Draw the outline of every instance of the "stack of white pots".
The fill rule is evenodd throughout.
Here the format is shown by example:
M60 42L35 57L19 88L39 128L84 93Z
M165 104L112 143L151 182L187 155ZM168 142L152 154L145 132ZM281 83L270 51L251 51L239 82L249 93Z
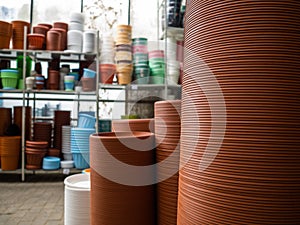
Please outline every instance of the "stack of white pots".
M86 174L76 174L67 177L64 181L65 186L64 203L64 225L77 225L90 224L90 175Z
M80 13L72 13L70 17L70 21L68 31L68 51L78 52L82 52L83 39L84 23L84 14Z
M168 84L174 85L179 83L178 82L180 74L180 62L176 60L177 53L176 55L177 47L177 40L174 38L168 37L167 40L167 49L166 53L167 63L167 76L166 76Z
M71 126L62 126L62 151L64 160L73 160L73 158L71 150Z
M97 49L97 31L95 30L86 30L88 31L84 31L83 36L83 45L82 52L85 53L95 53Z
M100 63L103 64L114 64L115 62L115 44L114 39L112 35L108 33L105 34L104 33L102 37L101 48Z

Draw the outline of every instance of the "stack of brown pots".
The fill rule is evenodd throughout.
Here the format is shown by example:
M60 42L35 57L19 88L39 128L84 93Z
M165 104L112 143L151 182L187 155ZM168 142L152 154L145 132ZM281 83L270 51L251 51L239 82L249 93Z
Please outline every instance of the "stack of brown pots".
M33 131L33 140L36 141L41 141L46 142L48 143L48 147L49 149L52 145L52 123L48 122L34 122Z
M50 32L54 32L53 31L60 33L59 38L60 38L59 42L60 44L57 50L58 50L62 51L66 49L67 45L66 47L67 41L67 31L65 29L59 28L55 28L55 27L51 29L50 28Z
M177 208L179 164L180 144L181 124L180 120L181 108L181 100L172 100L170 101L161 101L155 102L154 109L155 107L155 127L156 151L157 173L158 184L157 185L157 211L158 225L164 225L171 224L176 225L177 219Z
M38 26L34 26L33 29L33 33L36 34L40 34L44 35L45 39L44 37L43 48L41 49L46 49L47 31L48 33L49 29L47 26L40 25L36 25Z
M62 38L62 34L58 31L54 30L50 30L47 32L46 43L46 49L49 50L54 51L58 51L60 50L62 45L61 42Z
M12 45L13 49L23 49L24 47L24 28L27 27L27 32L25 36L26 38L28 33L29 35L30 31L30 23L26 22L27 21L16 20L14 21L12 21L12 27L13 31L12 38Z
M59 90L60 86L60 72L56 70L50 69L48 71L48 78L47 85L48 89L53 90Z
M32 108L29 106L25 106L25 140L31 140L31 132L32 114ZM14 124L16 124L20 129L21 132L22 130L22 119L23 107L21 106L14 106L13 110L14 112L13 118Z
M12 112L11 108L5 108L1 107L0 110L0 136L6 135L5 134L5 133L7 129L12 123Z
M117 133L104 133L94 134L90 136L91 193L91 225L120 225L151 225L155 224L155 169L153 168L154 160L154 134L147 132L121 132Z
M80 80L82 84L82 91L90 92L91 91L95 91L96 89L96 84L95 79L82 77Z
M12 35L12 24L4 21L0 21L0 49L8 49L10 44L10 42Z
M62 147L62 126L69 125L70 125L71 121L71 111L56 110L54 113L54 132L53 147L60 150L61 153Z
M34 170L41 169L44 156L47 154L48 148L48 142L40 141L26 141L26 147L25 151L26 159L26 164L25 168L30 170Z
M183 84L181 145L180 164L184 167L180 170L179 181L178 214L177 225L198 224L300 224L300 150L300 119L299 114L300 84L299 67L300 57L299 53L300 39L299 25L300 17L300 5L298 1L290 0L274 1L258 0L236 1L231 0L213 1L190 0L187 8L185 28L185 51Z
M68 28L68 24L63 22L55 22L54 21L52 30L54 30L58 31L62 33L62 39L61 46L62 44L61 49L63 50L67 49L67 36Z

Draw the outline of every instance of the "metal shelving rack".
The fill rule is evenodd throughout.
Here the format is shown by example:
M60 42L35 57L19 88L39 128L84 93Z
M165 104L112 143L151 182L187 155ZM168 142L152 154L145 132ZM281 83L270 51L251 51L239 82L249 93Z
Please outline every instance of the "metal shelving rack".
M0 49L0 59L12 60L16 59L18 55L23 54L23 72L22 76L23 80L23 90L0 90L0 93L5 93L15 95L14 97L10 96L1 96L0 99L14 100L22 100L22 133L21 156L21 180L25 182L25 148L26 144L25 139L25 106L28 105L29 101L33 101L33 112L35 112L35 105L36 101L42 101L46 100L51 101L69 101L78 102L77 107L77 113L79 110L79 102L96 102L96 118L98 122L99 116L99 107L98 100L100 99L99 94L99 70L98 53L73 53L62 51L33 50L26 50L27 43L26 42L27 38L24 37L23 49L18 50L10 49ZM26 90L25 80L26 78L26 58L28 54L33 58L42 61L46 61L50 60L54 57L60 57L60 62L73 62L77 63L88 58L96 60L96 91L92 92L83 92L56 90ZM39 97L39 95L48 95L53 97ZM27 32L27 27L24 28L24 34L28 33ZM66 96L74 97L72 98L63 98ZM96 123L96 130L98 130L98 123ZM99 39L99 33L96 38ZM86 98L91 96L95 98ZM33 117L35 120L35 115Z
M183 35L184 31L184 28L174 27L172 27L168 26L167 13L168 15L167 8L167 0L157 0L157 40L164 40L164 49L165 53L169 52L168 51L168 47L167 38L170 37L175 37L179 35ZM165 80L165 99L168 99L168 87L170 86L166 81L168 80ZM165 66L165 76L167 76L168 70L168 63L166 63ZM168 62L167 54L166 53L165 56L165 61ZM163 15L164 17L164 21L160 21L160 20Z

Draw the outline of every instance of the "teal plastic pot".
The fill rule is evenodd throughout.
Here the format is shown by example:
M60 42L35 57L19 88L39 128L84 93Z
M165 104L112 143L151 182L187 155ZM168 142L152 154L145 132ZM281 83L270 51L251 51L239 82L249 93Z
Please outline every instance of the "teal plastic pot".
M136 84L149 84L150 82L150 76L143 77L135 76L134 79L135 80L131 83Z
M148 39L146 38L133 38L132 40L132 44L135 45L147 45L148 43Z
M148 61L149 57L148 59L148 54L146 53L136 53L134 54L133 55L133 60L136 61Z
M149 61L149 67L154 69L165 68L165 63L163 62L154 62L154 63Z
M137 70L146 70L144 69L148 70L147 69L149 70L150 69L148 65L146 64L134 64L134 69Z
M151 75L160 75L160 74L164 75L165 73L165 69L164 68L160 68L156 69L151 68Z
M149 61L151 63L165 63L165 59L163 58L150 58Z
M134 72L134 79L133 83L138 84L147 84L149 83L150 69L148 68L144 68L146 69L136 69Z

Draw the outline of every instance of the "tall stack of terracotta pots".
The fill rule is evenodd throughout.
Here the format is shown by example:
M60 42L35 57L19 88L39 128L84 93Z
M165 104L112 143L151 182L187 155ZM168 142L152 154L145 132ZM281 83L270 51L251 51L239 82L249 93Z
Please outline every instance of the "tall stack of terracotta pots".
M48 144L48 148L51 148L52 144L52 123L48 122L34 122L33 127L33 139L34 141L38 141L47 142Z
M187 8L185 28L185 49L182 103L182 123L180 164L184 167L180 170L179 183L178 214L177 225L199 224L300 224L300 209L300 149L300 120L299 113L300 83L299 68L300 56L298 51L300 43L299 21L300 17L300 5L298 1L289 0L277 1L256 0L238 1L212 1L190 0Z
M54 134L53 143L53 147L60 150L61 153L62 147L62 126L69 125L70 125L71 121L71 111L57 110L54 113Z
M155 107L155 128L156 150L157 174L157 219L158 225L176 225L177 219L177 208L178 186L178 180L180 145L181 124L180 120L181 108L181 100L172 100L170 101L161 101L155 102L154 109Z

